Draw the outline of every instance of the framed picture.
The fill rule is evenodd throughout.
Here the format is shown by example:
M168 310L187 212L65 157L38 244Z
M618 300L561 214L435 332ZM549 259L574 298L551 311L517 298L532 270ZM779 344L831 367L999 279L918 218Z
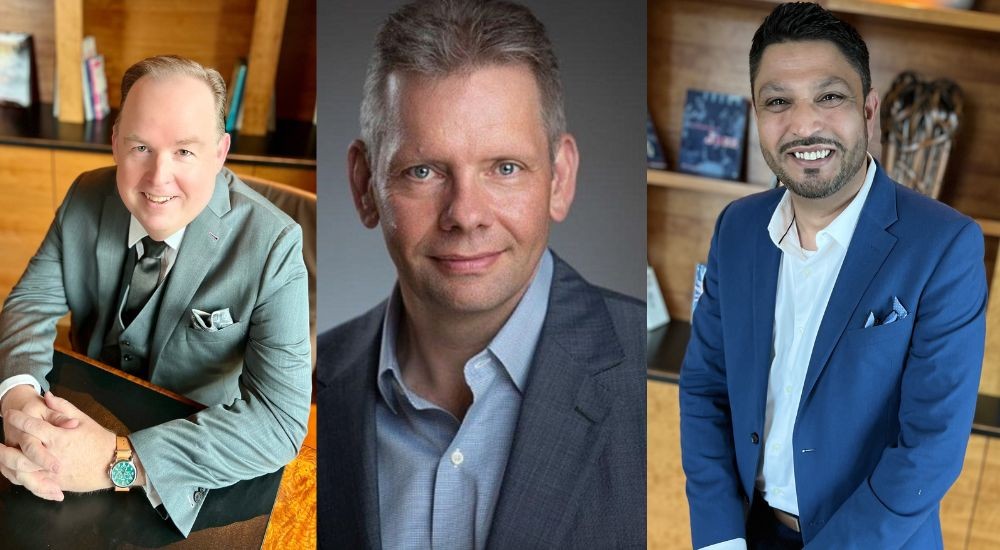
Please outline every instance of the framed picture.
M29 107L37 102L37 77L35 69L32 38L30 34L13 32L0 32L0 103L22 107Z

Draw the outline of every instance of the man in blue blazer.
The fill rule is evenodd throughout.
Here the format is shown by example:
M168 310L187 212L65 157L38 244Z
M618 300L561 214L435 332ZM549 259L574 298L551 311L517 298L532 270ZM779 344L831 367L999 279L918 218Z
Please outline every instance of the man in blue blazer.
M362 107L362 138L349 147L349 174L355 205L362 223L370 229L380 225L399 280L388 301L319 337L317 362L319 422L318 539L322 548L639 548L645 545L645 408L644 307L639 301L588 284L547 247L550 224L566 218L574 196L578 154L574 139L566 130L556 59L541 23L524 7L507 2L462 1L412 2L390 15L377 36Z
M867 47L856 30L815 4L785 4L777 7L756 32L750 54L751 82L762 153L784 187L735 201L719 216L711 246L703 293L692 322L692 336L680 375L681 439L694 548L941 549L939 503L960 472L974 411L984 346L986 290L982 233L975 222L944 205L896 184L866 152L878 111L878 94L871 89Z

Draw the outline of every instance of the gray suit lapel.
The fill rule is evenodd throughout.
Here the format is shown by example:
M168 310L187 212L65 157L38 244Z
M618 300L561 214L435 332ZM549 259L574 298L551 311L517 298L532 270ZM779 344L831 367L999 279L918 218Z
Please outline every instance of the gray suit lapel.
M376 378L385 307L384 303L367 313L361 328L353 333L359 341L355 344L340 338L335 340L336 348L321 339L317 365L338 364L345 366L328 378L323 371L319 373L321 389L318 394L318 405L321 412L318 447L330 450L320 453L320 467L318 471L318 500L320 521L319 546L335 548L381 548L377 461L376 418Z
M524 532L558 526L566 528L573 523L566 519L576 516L575 505L582 500L579 496L591 480L597 457L602 449L608 432L603 420L610 411L616 398L599 380L624 360L625 355L616 337L612 320L601 295L584 281L557 257L547 315L531 370L488 540L488 547L506 547L510 541L521 540ZM566 535L559 533L552 535L552 540L564 540Z
M897 241L895 236L885 230L897 220L894 185L879 165L869 196L860 216L856 229L830 298L815 341L803 389L800 408L807 402L811 392L845 330L852 313Z
M229 235L230 227L221 219L230 209L228 180L223 171L216 177L214 193L207 206L186 228L183 240L174 264L164 284L163 293L153 335L150 359L150 376L151 378L164 347L178 325L179 320L188 316L187 306L210 268Z
M98 293L100 299L118 300L123 267L126 260L130 214L117 194L116 187L112 186L112 190L104 200L95 252L96 258ZM99 357L105 334L117 310L118 303L110 306L97 308L98 314L95 324L94 336L88 343L87 354L91 357Z

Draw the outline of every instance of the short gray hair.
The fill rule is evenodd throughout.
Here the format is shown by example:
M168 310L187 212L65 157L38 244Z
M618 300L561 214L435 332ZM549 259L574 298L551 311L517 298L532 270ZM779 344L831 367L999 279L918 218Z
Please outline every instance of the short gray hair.
M392 133L398 126L397 113L388 113L386 90L389 77L396 71L438 78L491 65L526 65L534 75L541 97L541 115L550 145L550 155L555 156L555 148L566 127L562 86L559 76L557 59L543 25L527 7L507 1L477 0L417 0L404 6L388 17L377 34L374 53L368 67L360 116L362 139L368 147L367 158L378 182L385 170L379 166L397 145L389 141L395 137Z
M219 138L225 131L226 99L227 94L225 82L219 72L214 69L205 67L193 60L173 55L162 55L144 59L134 64L126 70L121 82L121 105L124 106L128 93L138 80L145 76L156 79L180 75L189 76L202 81L207 85L213 96L217 118L217 129ZM116 131L121 114L120 110L114 125Z

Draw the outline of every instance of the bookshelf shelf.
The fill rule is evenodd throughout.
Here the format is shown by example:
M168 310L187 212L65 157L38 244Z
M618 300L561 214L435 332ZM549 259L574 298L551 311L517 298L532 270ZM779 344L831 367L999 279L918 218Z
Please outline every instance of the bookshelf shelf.
M670 171L647 169L647 184L651 186L674 189L687 190L722 195L735 199L768 189L768 187L751 183L737 182L705 177Z
M846 15L853 15L907 23L915 23L937 27L991 33L1000 33L1000 14L979 10L962 10L943 8L934 8L903 4L881 0L817 0L818 4L833 12ZM787 0L732 0L731 3L746 5L757 5L770 8Z

